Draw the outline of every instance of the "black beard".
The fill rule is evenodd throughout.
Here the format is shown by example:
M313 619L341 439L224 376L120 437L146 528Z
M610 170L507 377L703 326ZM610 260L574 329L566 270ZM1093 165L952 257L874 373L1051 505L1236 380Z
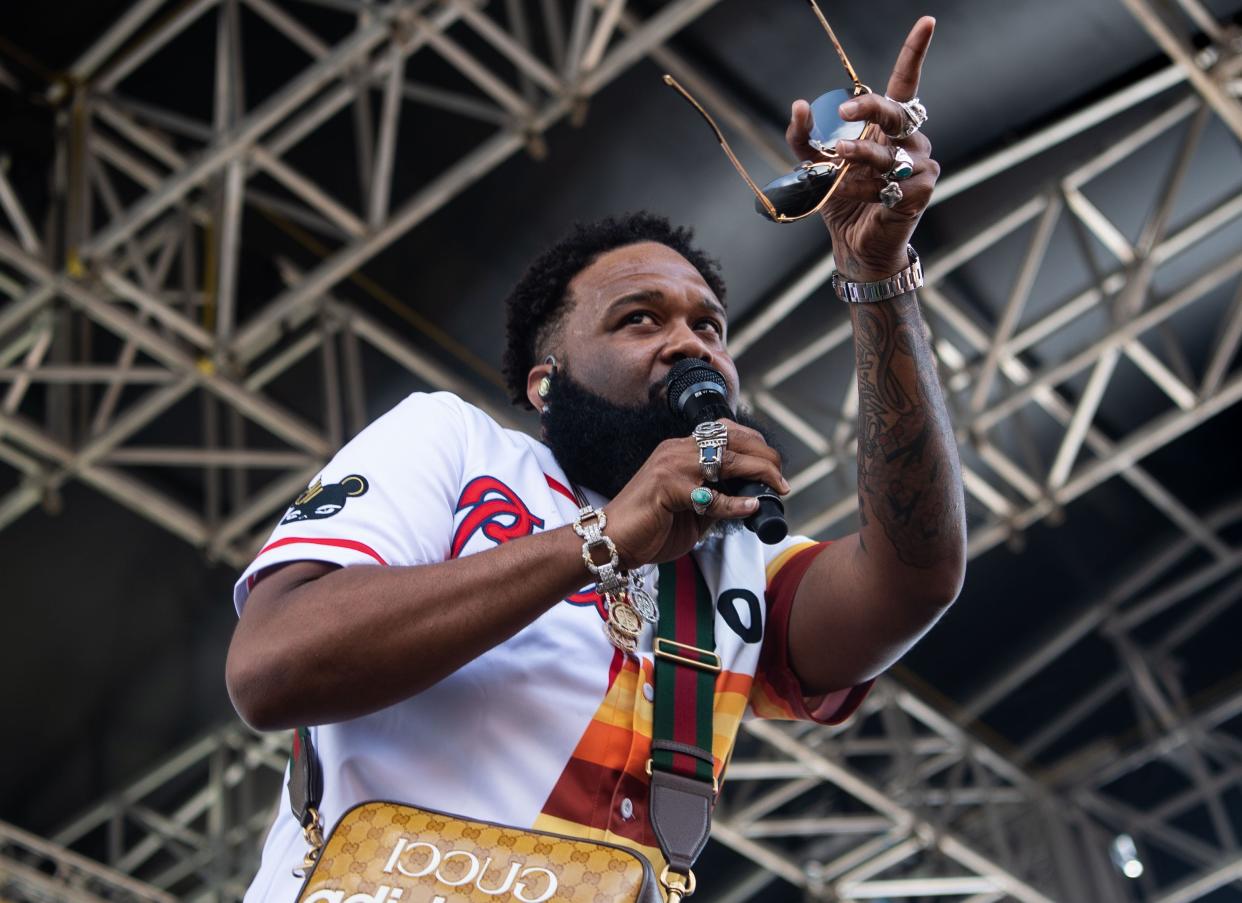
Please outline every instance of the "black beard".
M589 488L610 499L621 492L663 440L689 436L695 425L674 414L667 405L662 382L649 388L647 403L634 406L617 405L573 380L562 366L552 380L541 421L544 440L571 482ZM758 431L772 445L766 426L744 409L734 413L722 404L713 415L727 418Z

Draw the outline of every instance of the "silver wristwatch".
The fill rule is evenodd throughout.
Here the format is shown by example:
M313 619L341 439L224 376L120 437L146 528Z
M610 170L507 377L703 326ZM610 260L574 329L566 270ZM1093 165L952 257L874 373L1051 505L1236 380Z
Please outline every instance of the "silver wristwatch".
M834 272L831 280L834 289L840 300L851 303L867 303L887 300L917 289L924 285L924 276L920 260L914 247L907 245L907 254L911 265L886 279L873 282L847 282L839 273Z

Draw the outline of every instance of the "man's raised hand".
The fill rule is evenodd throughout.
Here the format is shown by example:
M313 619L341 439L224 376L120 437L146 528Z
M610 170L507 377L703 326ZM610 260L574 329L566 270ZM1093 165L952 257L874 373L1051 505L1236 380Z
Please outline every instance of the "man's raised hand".
M852 165L822 214L831 236L838 270L850 281L872 281L886 278L908 266L906 247L924 210L928 207L941 166L931 157L931 143L921 131L901 140L889 137L900 132L906 120L900 103L915 99L936 20L926 16L916 22L900 52L886 90L887 97L873 93L861 95L842 105L840 113L845 120L874 122L878 127L865 140L837 142L837 153ZM808 144L813 121L809 102L800 100L794 102L786 135L789 146L799 160L821 160L825 157ZM894 166L896 148L904 148L913 159L914 173L900 183L903 199L890 209L881 203L880 194L886 183L884 175Z

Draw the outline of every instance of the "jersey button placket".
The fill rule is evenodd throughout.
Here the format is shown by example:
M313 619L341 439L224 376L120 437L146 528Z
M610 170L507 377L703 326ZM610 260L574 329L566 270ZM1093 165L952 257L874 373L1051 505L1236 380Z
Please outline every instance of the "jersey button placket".
M617 723L621 722L623 717L631 737L636 727L635 708L638 697L639 685L644 679L641 664L641 657L637 657L638 671L631 682L625 680L622 674L617 681L623 685L629 683L629 689L625 694L619 693L616 706ZM617 834L619 824L626 820L622 813L623 802L629 802L632 808L632 801L623 796L623 787L626 777L626 770L622 769L612 790L607 829ZM628 669L634 667L635 656L626 656L627 660L624 667ZM626 757L627 762L633 755L633 739Z
M640 653L637 658L637 669L631 691L628 696L628 727L631 740L631 744L626 758L627 766L614 788L612 814L622 822L630 822L634 818L635 810L633 800L628 796L623 796L623 792L631 792L625 786L627 782L632 782L632 772L636 756L643 755L640 748L644 739L639 733L639 720L637 710L641 700L640 693L645 696L644 687L649 686L650 679L644 666L644 660ZM645 756L640 764L646 765Z

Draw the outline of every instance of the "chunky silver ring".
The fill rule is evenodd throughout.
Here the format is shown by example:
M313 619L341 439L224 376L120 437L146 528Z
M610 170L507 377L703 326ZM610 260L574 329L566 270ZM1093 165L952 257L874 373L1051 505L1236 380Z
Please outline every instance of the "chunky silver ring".
M889 171L884 174L883 178L890 182L904 181L912 176L914 172L914 166L913 157L903 148L897 146L894 150L893 164Z
M927 110L917 97L907 101L898 101L886 95L886 99L891 100L902 108L905 123L900 131L894 134L885 133L891 138L898 140L907 139L920 130L929 118Z
M727 428L724 424L717 420L711 420L698 424L695 428L692 434L696 441L720 439L727 439Z
M715 491L707 487L700 486L691 490L690 495L691 505L696 514L702 516L706 515L716 495Z
M879 193L879 199L885 208L892 209L903 200L904 194L899 184L894 181L888 181L884 187Z
M727 428L718 421L709 421L697 426L692 434L699 448L699 462L700 470L706 482L717 482L720 477L720 471L724 453L728 440Z

